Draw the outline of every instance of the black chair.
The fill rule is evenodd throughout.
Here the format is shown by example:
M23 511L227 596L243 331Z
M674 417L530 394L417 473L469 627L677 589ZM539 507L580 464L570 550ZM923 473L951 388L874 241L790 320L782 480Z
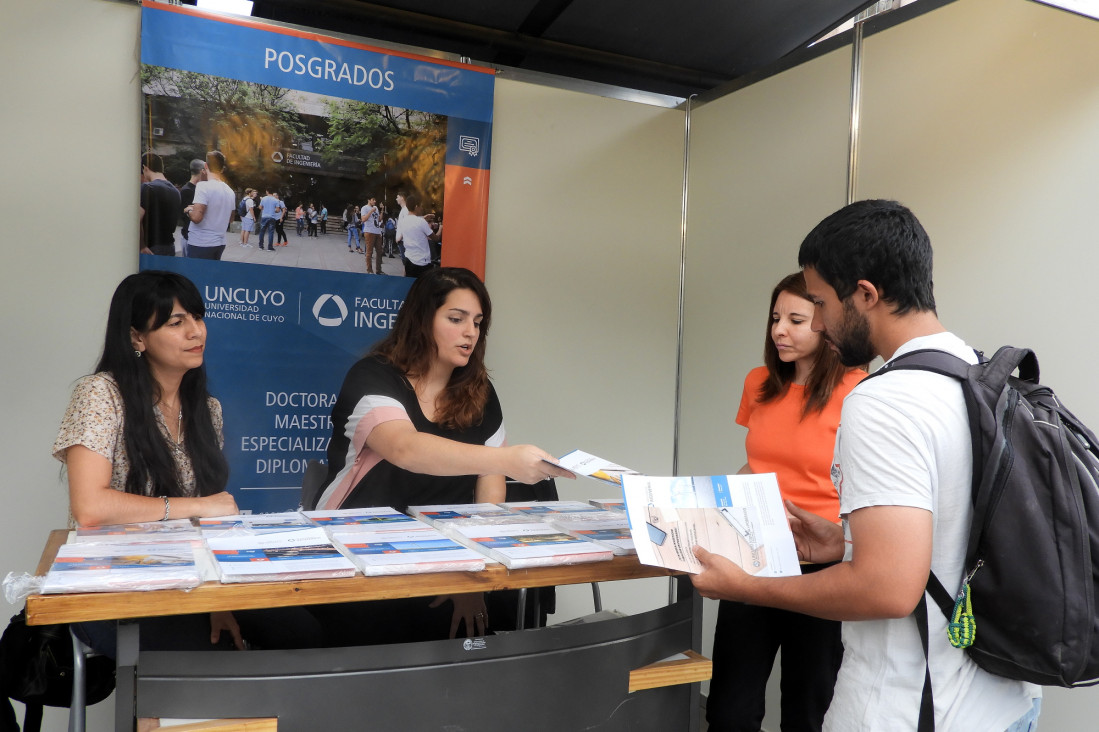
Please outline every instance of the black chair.
M321 493L321 489L327 476L327 465L319 460L309 460L303 477L300 504L301 510L315 510Z

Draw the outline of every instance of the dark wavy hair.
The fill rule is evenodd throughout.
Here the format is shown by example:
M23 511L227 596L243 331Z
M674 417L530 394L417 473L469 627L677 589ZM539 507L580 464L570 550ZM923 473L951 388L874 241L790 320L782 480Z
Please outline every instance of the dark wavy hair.
M159 385L150 372L147 358L138 358L132 345L131 328L143 334L162 327L171 317L175 302L196 318L204 318L205 306L199 291L188 278L168 271L145 271L127 277L117 287L111 301L103 350L95 371L111 373L121 393L124 409L124 441L131 467L124 486L127 493L178 496L186 495L170 447L157 424L155 406L161 396ZM190 369L183 377L179 392L186 451L191 459L195 474L197 495L204 496L224 491L230 469L218 442L209 406L205 367ZM146 485L151 480L151 493L146 493Z
M799 250L798 263L801 267L813 267L823 280L836 291L837 296L842 302L855 292L858 280L867 280L877 287L883 299L894 304L894 313L901 315L913 310L935 312L936 306L933 291L933 254L928 234L912 212L897 201L872 199L852 203L826 217L806 236Z
M434 337L434 317L452 291L466 288L476 295L480 303L483 315L480 325L480 334L467 364L454 370L448 384L439 399L435 422L449 428L464 429L480 423L489 394L489 380L484 358L491 321L491 301L487 290L479 278L469 269L450 267L429 270L413 284L398 314L394 327L387 337L373 347L371 353L382 357L409 377L416 377L427 373L438 352Z
M811 314L813 306L809 298L803 274L799 271L783 278L773 290L767 315L767 328L765 334L764 363L769 374L759 390L758 401L765 404L784 395L795 378L796 367L794 363L781 361L771 334L773 315L778 297L784 291L807 301ZM821 412L827 405L835 388L842 380L848 369L840 361L837 355L821 338L804 392L805 397L802 407L802 419L813 412Z

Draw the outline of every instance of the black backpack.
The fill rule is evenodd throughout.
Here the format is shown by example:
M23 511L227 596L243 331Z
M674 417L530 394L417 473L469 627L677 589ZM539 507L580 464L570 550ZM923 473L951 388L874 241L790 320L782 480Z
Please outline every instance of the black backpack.
M0 684L3 688L5 700L0 705L0 731L19 731L10 699L25 703L24 732L37 732L40 728L44 706L69 707L72 694L73 654L69 625L28 626L25 621L25 611L20 611L11 621L0 639ZM108 697L115 688L115 665L112 659L102 656L92 656L85 659L85 700L88 705L94 704Z
M1033 351L1004 346L989 360L973 366L947 352L924 349L900 356L875 374L898 370L925 370L956 378L962 383L973 444L972 517L965 564L966 577L958 597L952 597L932 573L926 590L947 617L951 644L966 649L978 666L993 674L1043 685L1070 687L1099 683L1099 619L1095 605L1099 549L1099 440L1058 399L1050 388L1039 384L1039 364ZM916 614L926 652L926 613L922 599ZM929 676L925 678L925 705L930 707Z
M246 203L248 196L242 198L238 204L238 210L237 208L238 216L242 219L247 216L248 210Z

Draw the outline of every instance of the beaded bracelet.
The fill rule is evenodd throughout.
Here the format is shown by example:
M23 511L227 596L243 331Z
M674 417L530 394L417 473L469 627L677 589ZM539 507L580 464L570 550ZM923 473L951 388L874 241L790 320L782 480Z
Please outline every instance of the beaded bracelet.
M170 499L166 496L162 496L164 503L164 515L161 521L165 521L168 520L170 513Z

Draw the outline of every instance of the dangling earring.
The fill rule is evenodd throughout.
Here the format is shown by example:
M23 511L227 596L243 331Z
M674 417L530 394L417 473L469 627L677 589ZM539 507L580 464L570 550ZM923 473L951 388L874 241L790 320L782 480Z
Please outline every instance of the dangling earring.
M142 356L142 352L138 350L134 349L134 354L136 358L141 358Z

